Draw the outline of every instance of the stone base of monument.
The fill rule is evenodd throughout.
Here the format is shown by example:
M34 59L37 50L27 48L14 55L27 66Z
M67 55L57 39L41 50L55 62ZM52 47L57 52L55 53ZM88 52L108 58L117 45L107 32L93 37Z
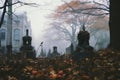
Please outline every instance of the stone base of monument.
M34 59L36 56L34 49L32 46L22 46L21 49L21 54L23 58L30 58Z
M80 48L76 47L78 48L72 53L72 59L75 61L80 61L86 58L92 58L94 53L93 50L93 48L92 47L88 45L89 46L87 46L83 48L84 47L78 47Z

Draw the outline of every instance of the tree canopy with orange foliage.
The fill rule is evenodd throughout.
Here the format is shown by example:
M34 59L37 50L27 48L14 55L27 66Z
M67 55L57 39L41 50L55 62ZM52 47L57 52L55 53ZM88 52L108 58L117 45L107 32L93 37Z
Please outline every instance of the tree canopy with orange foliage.
M99 18L100 16L102 20L104 18L106 19L101 21L106 21L108 17L104 17L104 15L99 16L101 13L102 14L103 11L98 12L100 11L96 8L98 8L98 3L96 2L85 1L79 0L72 0L69 2L64 1L64 4L61 5L56 8L55 13L52 14L52 17L54 21L51 24L52 26L60 32L60 30L62 34L63 33L65 38L66 38L67 41L69 41L74 44L77 44L76 38L74 37L76 37L79 30L92 30L90 29L92 25L92 29L93 28L101 29L97 27L100 27L98 26L102 27L103 30L105 28L108 27L107 25L103 23L103 26L106 26L104 27L101 26L96 24L98 24L98 21L96 20L100 20ZM96 13L100 13L100 14L99 14ZM98 16L96 16L97 14ZM98 31L97 29L96 31Z

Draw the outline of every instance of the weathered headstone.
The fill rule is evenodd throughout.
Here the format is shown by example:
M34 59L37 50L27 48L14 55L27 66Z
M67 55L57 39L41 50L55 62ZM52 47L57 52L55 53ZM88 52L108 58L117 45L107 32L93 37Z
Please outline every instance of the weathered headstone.
M49 55L50 58L54 58L55 57L60 56L60 53L58 53L57 48L55 45L53 48L53 52L50 54Z
M72 42L70 46L66 48L66 53L68 54L73 53L74 49Z
M23 57L26 58L35 58L36 55L35 52L34 48L31 46L32 37L31 37L27 34L29 33L27 28L26 32L26 36L25 36L22 38L23 42L23 44L20 50L21 50L22 54Z
M49 49L47 56L47 58L50 58L51 56L51 49Z

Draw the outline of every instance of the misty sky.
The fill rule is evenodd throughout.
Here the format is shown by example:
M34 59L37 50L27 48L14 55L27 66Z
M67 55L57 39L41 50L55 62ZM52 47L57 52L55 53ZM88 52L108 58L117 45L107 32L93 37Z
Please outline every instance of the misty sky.
M43 45L46 49L50 49L48 48L52 49L53 46L58 46L58 51L61 52L65 52L65 48L69 46L70 44L70 42L62 41L58 40L60 41L51 41L50 37L51 39L51 37L56 38L57 35L53 35L55 36L51 35L46 37L43 35L46 33L46 29L49 28L50 25L49 24L51 21L51 19L46 17L50 16L51 12L52 14L56 8L63 3L65 3L61 1L63 0L22 0L20 1L31 3L35 3L39 5L38 7L25 6L19 7L19 5L17 5L17 8L13 9L13 12L23 12L23 11L27 12L28 19L31 21L32 33L33 40L32 43L33 41L33 46L35 46L35 47L38 51L38 47L40 51L40 49L39 46L42 41L44 41L44 45ZM47 34L49 35L50 30L47 30ZM72 1L70 0L64 0L67 1ZM101 0L96 0L99 1ZM16 7L15 5L14 7Z

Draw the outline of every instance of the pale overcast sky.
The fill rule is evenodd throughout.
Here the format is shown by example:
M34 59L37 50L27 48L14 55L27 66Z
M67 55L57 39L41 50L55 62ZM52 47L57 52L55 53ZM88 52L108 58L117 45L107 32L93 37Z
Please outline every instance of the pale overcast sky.
M61 0L22 0L25 2L29 1L27 2L31 3L29 2L34 3L41 5L37 7L23 6L18 8L14 11L17 12L26 11L29 19L30 19L32 27L33 32L36 36L36 34L40 34L41 33L41 29L42 31L46 25L47 20L46 17L48 15L53 12L54 9L55 11L56 6L58 6L61 2Z

